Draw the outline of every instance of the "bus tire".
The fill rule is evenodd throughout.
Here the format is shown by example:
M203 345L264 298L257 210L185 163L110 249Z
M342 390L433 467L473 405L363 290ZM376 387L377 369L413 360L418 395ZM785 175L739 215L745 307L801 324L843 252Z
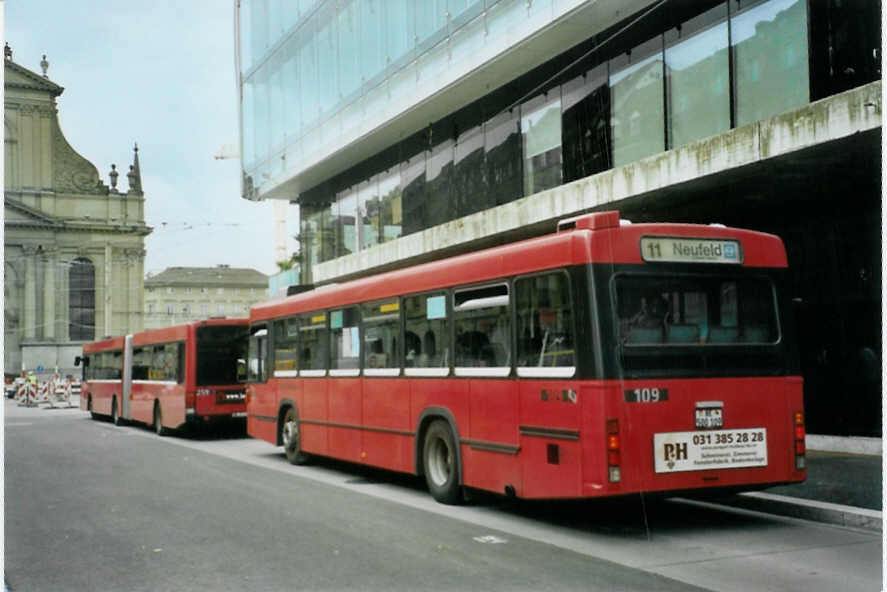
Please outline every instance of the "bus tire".
M423 450L423 468L429 491L436 501L446 504L458 504L462 500L458 466L458 452L454 437L448 423L439 419L432 422L425 434Z
M307 463L309 458L307 454L301 450L299 424L295 408L289 407L284 416L281 426L281 439L287 459L291 464L298 465L302 465Z
M112 400L111 415L111 419L112 423L116 426L123 426L123 420L120 416L116 396Z
M161 407L159 402L155 401L153 416L153 424L152 426L156 435L163 437L169 434L168 429L163 426L162 421L162 414Z

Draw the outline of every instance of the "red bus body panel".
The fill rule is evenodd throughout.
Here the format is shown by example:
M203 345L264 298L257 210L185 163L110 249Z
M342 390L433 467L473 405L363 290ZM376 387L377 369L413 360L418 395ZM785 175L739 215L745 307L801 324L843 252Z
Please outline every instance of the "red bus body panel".
M322 378L272 378L249 386L247 432L253 437L279 445L282 408L291 404L297 408L302 451L414 474L421 469L418 455L428 415L451 422L461 453L461 482L466 486L529 498L573 498L620 495L638 492L672 492L726 487L747 488L805 480L806 471L794 469L794 413L803 410L802 379L798 376L621 380L585 380L553 378L466 378L450 376L443 378L394 377ZM644 265L639 246L643 236L737 239L742 242L742 267L785 268L788 262L780 239L772 235L724 227L677 224L641 224L594 229L577 225L578 229L360 279L252 307L250 317L251 325L307 312L340 308L357 303L426 292L570 266L604 263ZM658 433L694 431L694 408L699 401L723 402L723 430L766 428L767 466L747 468L655 473L654 436ZM611 483L608 475L607 419L619 420L621 480ZM624 390L652 387L669 390L668 400L654 403L626 403Z

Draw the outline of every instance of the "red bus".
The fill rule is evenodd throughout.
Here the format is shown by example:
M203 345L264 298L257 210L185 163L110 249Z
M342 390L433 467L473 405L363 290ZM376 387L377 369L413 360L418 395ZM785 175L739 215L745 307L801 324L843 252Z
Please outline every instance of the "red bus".
M652 492L758 488L806 479L801 379L787 292L787 258L779 237L716 225L620 223L618 212L599 212L560 222L556 234L320 288L251 308L247 396L247 433L282 447L291 463L301 463L314 454L424 476L434 498L447 504L460 501L463 486L527 498L578 498Z
M245 417L245 393L243 384L248 334L248 319L234 319L211 319L105 339L84 345L82 357L78 357L75 364L83 363L80 408L90 412L94 418L108 416L117 426L126 420L150 424L160 436L189 422L195 423Z

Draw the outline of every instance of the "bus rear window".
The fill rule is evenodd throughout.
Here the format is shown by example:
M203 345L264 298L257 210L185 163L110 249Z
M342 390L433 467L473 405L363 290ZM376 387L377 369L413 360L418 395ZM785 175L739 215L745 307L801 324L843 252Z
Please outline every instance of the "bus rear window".
M620 343L631 346L679 345L772 344L780 340L773 285L768 278L742 278L718 276L663 276L622 274L615 277L615 305Z
M248 328L244 326L205 326L197 328L196 363L196 385L201 386L236 384L238 380L237 373L238 365L242 365L247 356L248 336Z

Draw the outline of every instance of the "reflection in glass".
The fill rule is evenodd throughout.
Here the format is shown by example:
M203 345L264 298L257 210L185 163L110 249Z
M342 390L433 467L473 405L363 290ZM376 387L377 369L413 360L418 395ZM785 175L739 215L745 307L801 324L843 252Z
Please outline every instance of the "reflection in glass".
M453 200L455 205L457 218L488 208L496 203L489 204L490 193L486 190L484 179L484 145L483 130L481 126L477 126L459 135L455 145L453 189Z
M611 168L610 147L610 103L609 88L607 84L607 65L603 64L585 75L566 83L563 87L562 110L563 156L564 182L568 182L594 174Z
M665 147L665 137L663 94L663 63L661 50L656 53L620 69L616 69L616 60L611 68L610 83L611 90L613 165L620 166L663 151ZM658 45L657 38L651 45ZM633 50L633 54L642 52Z
M771 0L732 17L732 49L734 54L735 76L736 125L741 125L769 117L806 104L809 100L809 80L806 1L801 0Z
M665 53L668 93L668 129L669 147L677 147L699 139L711 136L729 129L730 125L728 38L728 23L724 22L666 49Z
M524 170L523 175L523 195L530 195L560 185L562 179L561 130L561 108L560 89L557 88L524 104L521 108L521 129L523 141Z
M515 109L502 112L484 123L484 146L486 169L486 185L496 205L501 205L522 197L521 159L521 140L518 111Z
M357 212L359 222L356 227L358 234L359 249L365 249L378 244L380 209L378 194L378 185L375 177L361 184L358 193L358 208Z
M401 176L398 168L384 172L380 176L378 187L380 204L380 233L379 242L384 243L399 237L402 232L403 216L402 197Z
M403 234L407 235L421 230L427 227L425 222L424 207L426 199L426 161L426 152L422 152L401 163L401 172L403 215Z
M357 235L357 209L358 197L356 188L350 188L340 193L337 200L338 204L338 218L336 222L338 229L337 252L337 256L342 256L354 253L358 250Z
M455 217L453 212L451 191L453 170L454 144L453 140L447 140L433 148L427 161L426 174L427 182L426 212L426 227L432 227L447 222Z

